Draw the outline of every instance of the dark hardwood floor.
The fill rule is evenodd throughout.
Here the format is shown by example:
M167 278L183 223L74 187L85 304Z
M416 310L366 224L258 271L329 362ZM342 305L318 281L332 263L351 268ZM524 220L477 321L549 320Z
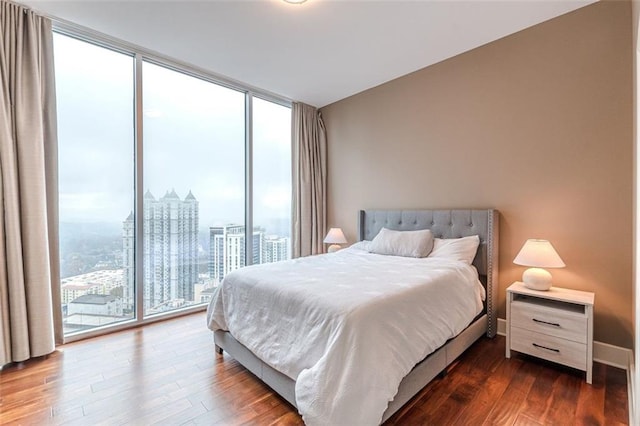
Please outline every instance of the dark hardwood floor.
M222 425L259 424L299 425L303 423L294 409L228 355L219 356L214 353L212 335L205 326L205 314L201 313L63 346L50 356L6 368L0 372L0 423L32 425L51 424L86 425L152 425L211 424ZM626 373L622 370L595 363L592 387L584 382L584 373L518 355L509 360L504 358L505 337L481 339L450 367L445 377L436 379L386 424L393 425L620 425L628 422Z

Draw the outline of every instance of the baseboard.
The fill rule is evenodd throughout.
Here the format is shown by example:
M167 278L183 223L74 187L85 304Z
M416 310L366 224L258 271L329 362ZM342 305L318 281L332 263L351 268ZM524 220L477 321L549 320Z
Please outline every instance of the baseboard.
M637 396L637 388L638 384L636 380L636 368L634 360L635 358L632 352L629 359L629 367L627 371L628 396L629 398L629 425L636 425L640 424L640 414L638 411L640 408Z
M632 350L616 346L601 342L594 341L593 348L593 361L623 369L629 372L630 366L629 362L633 355Z
M633 356L633 352L629 349L616 346L601 342L594 341L593 348L593 361L623 369L629 372L630 364L630 360ZM504 336L506 335L506 320L498 318L498 334Z

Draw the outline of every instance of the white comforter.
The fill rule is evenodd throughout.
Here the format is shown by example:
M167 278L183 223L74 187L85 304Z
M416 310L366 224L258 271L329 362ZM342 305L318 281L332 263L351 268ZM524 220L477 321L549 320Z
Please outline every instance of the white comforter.
M295 393L298 409L307 425L378 425L388 404L393 398L403 377L422 359L463 330L482 309L484 290L478 280L476 269L461 262L432 258L419 259L371 254L357 246L336 253L302 258L284 262L247 267L229 274L218 289L209 305L207 319L209 328L227 330L239 341L265 362L296 381Z

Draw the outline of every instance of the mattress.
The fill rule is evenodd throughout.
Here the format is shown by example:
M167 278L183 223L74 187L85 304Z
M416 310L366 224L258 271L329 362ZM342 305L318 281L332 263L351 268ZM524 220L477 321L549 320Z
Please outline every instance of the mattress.
M361 243L335 253L247 267L229 274L215 292L208 308L207 321L210 329L228 331L241 343L267 364L296 381L296 404L307 425L344 424L379 424L388 404L393 398L403 377L421 360L463 330L482 310L484 291L474 267L458 261L438 258L410 258L372 254L366 250L366 243Z

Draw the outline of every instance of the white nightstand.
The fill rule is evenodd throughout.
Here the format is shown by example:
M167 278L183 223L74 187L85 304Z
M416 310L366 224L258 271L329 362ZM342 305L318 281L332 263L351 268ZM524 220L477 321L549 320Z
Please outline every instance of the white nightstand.
M507 290L506 315L507 324L506 331L506 357L510 358L511 350L524 353L585 371L587 383L592 384L593 344L593 315L594 293L553 287L547 291L538 291L529 289L520 282L515 282Z

